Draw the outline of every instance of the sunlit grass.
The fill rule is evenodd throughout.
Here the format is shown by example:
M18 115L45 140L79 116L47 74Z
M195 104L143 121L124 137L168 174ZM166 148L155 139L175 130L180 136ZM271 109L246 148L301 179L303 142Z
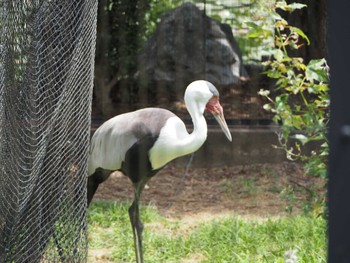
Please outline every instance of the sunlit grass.
M282 263L286 261L284 254L290 250L296 250L298 262L317 263L326 262L326 223L324 219L308 216L295 216L272 219L247 219L236 216L232 216L216 219L194 221L190 226L184 226L182 219L169 220L159 215L156 209L152 207L142 207L141 211L142 219L145 225L144 237L145 255L145 262L257 262L269 262ZM125 204L106 202L93 203L89 209L89 238L90 262L94 262L96 255L102 260L117 262L134 262L133 238L128 215L128 209L129 203Z

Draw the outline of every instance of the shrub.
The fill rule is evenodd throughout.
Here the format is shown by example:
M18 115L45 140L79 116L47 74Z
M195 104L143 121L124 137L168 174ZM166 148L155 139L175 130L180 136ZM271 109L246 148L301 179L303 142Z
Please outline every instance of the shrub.
M267 99L264 109L274 114L273 120L281 126L278 136L280 144L278 147L284 149L289 160L301 160L305 165L308 175L327 177L328 140L327 137L327 129L329 118L329 104L328 67L325 59L312 60L307 63L300 57L293 57L289 55L289 50L295 50L306 44L310 44L309 39L301 29L289 25L287 21L281 17L277 11L279 9L290 12L307 6L297 3L288 4L284 1L276 1L274 8L267 10L274 19L274 31L267 31L250 21L251 29L250 37L255 37L268 34L273 34L275 47L269 60L263 63L266 69L265 74L269 77L276 80L276 88L274 92L267 90L260 90L259 94ZM312 152L307 152L305 146L311 142L316 142L317 146L313 148ZM324 202L324 196L320 195L315 198L319 201Z

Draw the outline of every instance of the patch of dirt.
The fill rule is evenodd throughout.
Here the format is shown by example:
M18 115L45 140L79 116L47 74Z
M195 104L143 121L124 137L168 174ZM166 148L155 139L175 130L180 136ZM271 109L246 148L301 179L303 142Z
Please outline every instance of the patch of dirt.
M89 252L89 258L91 263L92 259L94 263L107 263L114 262L109 260L109 259L111 255L111 250L109 249L91 249L90 247Z
M170 164L150 180L142 195L142 203L146 205L150 204L156 207L160 213L168 217L206 217L210 215L227 214L232 213L249 217L281 216L286 214L285 208L293 202L296 206L293 211L298 212L307 199L311 197L311 191L324 192L324 180L305 175L305 171L301 164L288 162L277 164L261 164L205 169L189 169L186 174L185 167L176 167ZM93 199L123 201L132 201L133 197L132 185L127 177L116 171L110 176L108 180L101 184Z

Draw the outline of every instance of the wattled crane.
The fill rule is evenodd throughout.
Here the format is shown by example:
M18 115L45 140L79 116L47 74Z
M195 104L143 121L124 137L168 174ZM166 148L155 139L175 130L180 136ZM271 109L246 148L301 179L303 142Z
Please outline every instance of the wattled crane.
M199 80L191 83L186 89L184 98L187 109L192 119L193 125L193 131L188 133L183 121L173 113L165 109L157 108L147 108L119 115L106 121L97 129L92 138L91 142L88 165L88 202L89 204L99 184L106 180L112 172L118 170L130 178L134 187L134 200L129 210L129 214L132 227L137 263L143 263L142 238L143 226L139 217L139 202L141 193L149 179L153 176L169 162L174 159L194 152L202 146L207 137L207 124L203 114L206 109L215 117L229 141L232 141L231 135L224 118L223 109L219 102L219 93L215 86L207 81Z

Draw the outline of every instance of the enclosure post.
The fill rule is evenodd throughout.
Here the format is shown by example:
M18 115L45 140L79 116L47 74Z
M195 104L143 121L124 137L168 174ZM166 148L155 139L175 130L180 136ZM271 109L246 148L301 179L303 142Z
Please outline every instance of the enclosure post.
M329 20L328 35L328 43L331 81L331 105L330 110L331 114L330 131L329 187L329 228L328 263L337 263L350 262L350 89L349 85L350 63L350 1L345 0L340 1L328 0L328 16Z

